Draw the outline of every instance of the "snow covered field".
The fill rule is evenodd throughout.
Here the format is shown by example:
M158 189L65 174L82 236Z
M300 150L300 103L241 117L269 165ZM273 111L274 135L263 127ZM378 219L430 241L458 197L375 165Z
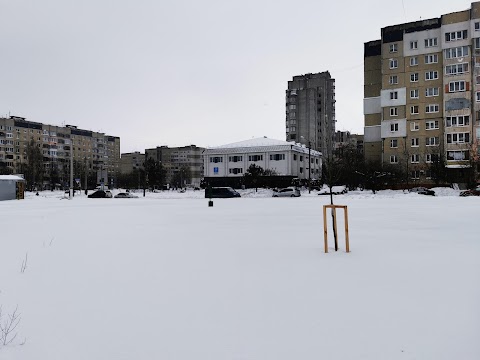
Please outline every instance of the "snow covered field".
M87 199L83 194L70 201L60 199L64 194L45 192L36 197L29 193L25 201L0 201L0 301L4 316L18 307L21 317L17 337L11 345L0 348L0 360L129 360L133 359L204 360L314 360L387 359L480 360L480 241L478 218L480 198L461 198L453 189L435 189L439 196L431 197L397 191L355 192L335 197L335 203L348 205L351 253L344 253L343 231L340 235L340 252L323 253L322 205L329 202L329 197L305 193L299 198L272 198L269 191L244 191L239 199L214 199L214 207L209 209L203 192L171 192L152 194L136 199ZM20 268L28 252L28 262L23 274Z

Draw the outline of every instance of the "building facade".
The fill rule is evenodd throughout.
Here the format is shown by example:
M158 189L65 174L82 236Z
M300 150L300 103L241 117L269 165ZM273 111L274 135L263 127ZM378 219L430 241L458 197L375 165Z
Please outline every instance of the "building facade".
M365 43L364 52L364 148L366 160L380 161L384 165L401 168L412 180L425 183L432 182L432 165L439 162L456 182L466 182L467 169L474 167L479 155L480 119L480 2L474 2L468 10L443 15L437 18L386 27L381 30L381 39Z
M123 174L128 174L134 171L135 170L144 169L145 154L143 154L139 152L134 152L132 153L122 153L121 155L120 166L120 173Z
M24 118L12 116L8 118L0 118L0 164L7 168L11 173L23 173L28 162L27 155L27 146L32 139L36 146L40 148L43 158L43 186L51 185L53 178L63 184L68 184L71 156L73 156L75 176L80 178L80 169L87 169L88 172L95 173L106 181L105 176L113 180L120 169L120 138L102 133L79 129L73 125L58 126L29 121Z
M190 146L168 148L168 146L161 146L150 149L145 149L145 159L152 158L162 164L166 174L166 182L170 184L172 183L174 179L179 179L183 186L188 186L199 187L203 176L203 161L202 154L205 149L194 145L188 145Z
M331 156L334 148L335 134L335 81L327 70L326 72L294 76L292 81L288 81L288 88L286 91L286 140L301 143L311 147L313 149L322 153L324 158Z
M348 131L336 131L335 136L335 150L341 148L339 147L350 145L354 146L357 150L359 152L363 154L364 150L364 135L358 134L352 134Z
M311 179L316 180L321 178L322 158L322 154L299 143L271 139L263 137L225 145L217 147L207 148L204 152L204 169L205 182L217 185L240 185L242 178L252 164L259 166L263 169L272 171L276 176L285 178L289 181L295 178L303 180Z

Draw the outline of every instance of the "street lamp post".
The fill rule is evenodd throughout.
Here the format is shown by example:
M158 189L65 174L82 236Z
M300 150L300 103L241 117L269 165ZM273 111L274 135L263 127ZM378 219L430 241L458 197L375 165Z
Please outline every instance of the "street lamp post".
M308 183L309 195L311 192L311 163L312 165L311 156L311 140L308 140L308 152L309 150L308 157L308 170L309 172ZM300 136L305 140L306 140L304 136Z

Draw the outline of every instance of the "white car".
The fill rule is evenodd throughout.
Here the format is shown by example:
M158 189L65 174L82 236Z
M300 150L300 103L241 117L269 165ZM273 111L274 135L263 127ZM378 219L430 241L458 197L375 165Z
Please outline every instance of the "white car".
M292 187L288 187L290 188L286 188L275 190L274 191L272 196L275 197L297 197L301 196L300 192L299 190Z

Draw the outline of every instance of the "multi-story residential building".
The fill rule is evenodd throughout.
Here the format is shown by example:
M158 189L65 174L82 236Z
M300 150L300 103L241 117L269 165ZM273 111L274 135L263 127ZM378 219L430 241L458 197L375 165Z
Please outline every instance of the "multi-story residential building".
M68 183L70 162L72 156L75 163L75 173L78 177L77 168L82 166L97 174L98 179L109 177L111 183L119 171L120 159L120 138L106 135L102 133L79 129L75 126L70 125L62 126L49 125L25 120L25 118L10 116L10 118L0 118L0 163L9 168L11 172L22 173L28 160L26 153L27 145L32 139L41 150L43 156L44 178L44 185L51 185L53 172L62 183Z
M352 134L348 131L336 131L335 136L335 149L337 149L343 146L349 145L353 145L357 150L358 152L363 154L364 136L362 135L356 134Z
M335 81L327 70L326 72L294 76L292 81L288 81L288 88L286 91L286 140L301 143L311 147L313 149L322 152L324 158L331 156L334 147L335 127Z
M273 172L287 187L295 177L301 180L317 180L321 178L322 160L322 153L298 143L265 138L258 138L206 149L204 155L205 182L215 186L231 186L238 187L243 184L242 178L252 164Z
M468 10L443 15L437 18L385 27L381 32L381 39L365 43L364 62L364 92L365 158L402 168L412 180L428 183L431 179L432 163L441 161L452 178L460 182L466 181L467 169L474 165L471 161L479 157L480 120L480 2L474 2Z
M135 170L142 169L144 168L145 154L143 154L139 152L135 152L131 153L122 153L121 155L120 166L120 173L123 174L128 174L134 171Z
M168 146L161 146L150 149L145 149L145 159L152 158L161 163L166 173L166 182L171 184L173 179L179 177L184 184L181 185L190 185L198 188L203 177L203 161L202 154L205 149L194 145L188 145L190 146L168 148Z

